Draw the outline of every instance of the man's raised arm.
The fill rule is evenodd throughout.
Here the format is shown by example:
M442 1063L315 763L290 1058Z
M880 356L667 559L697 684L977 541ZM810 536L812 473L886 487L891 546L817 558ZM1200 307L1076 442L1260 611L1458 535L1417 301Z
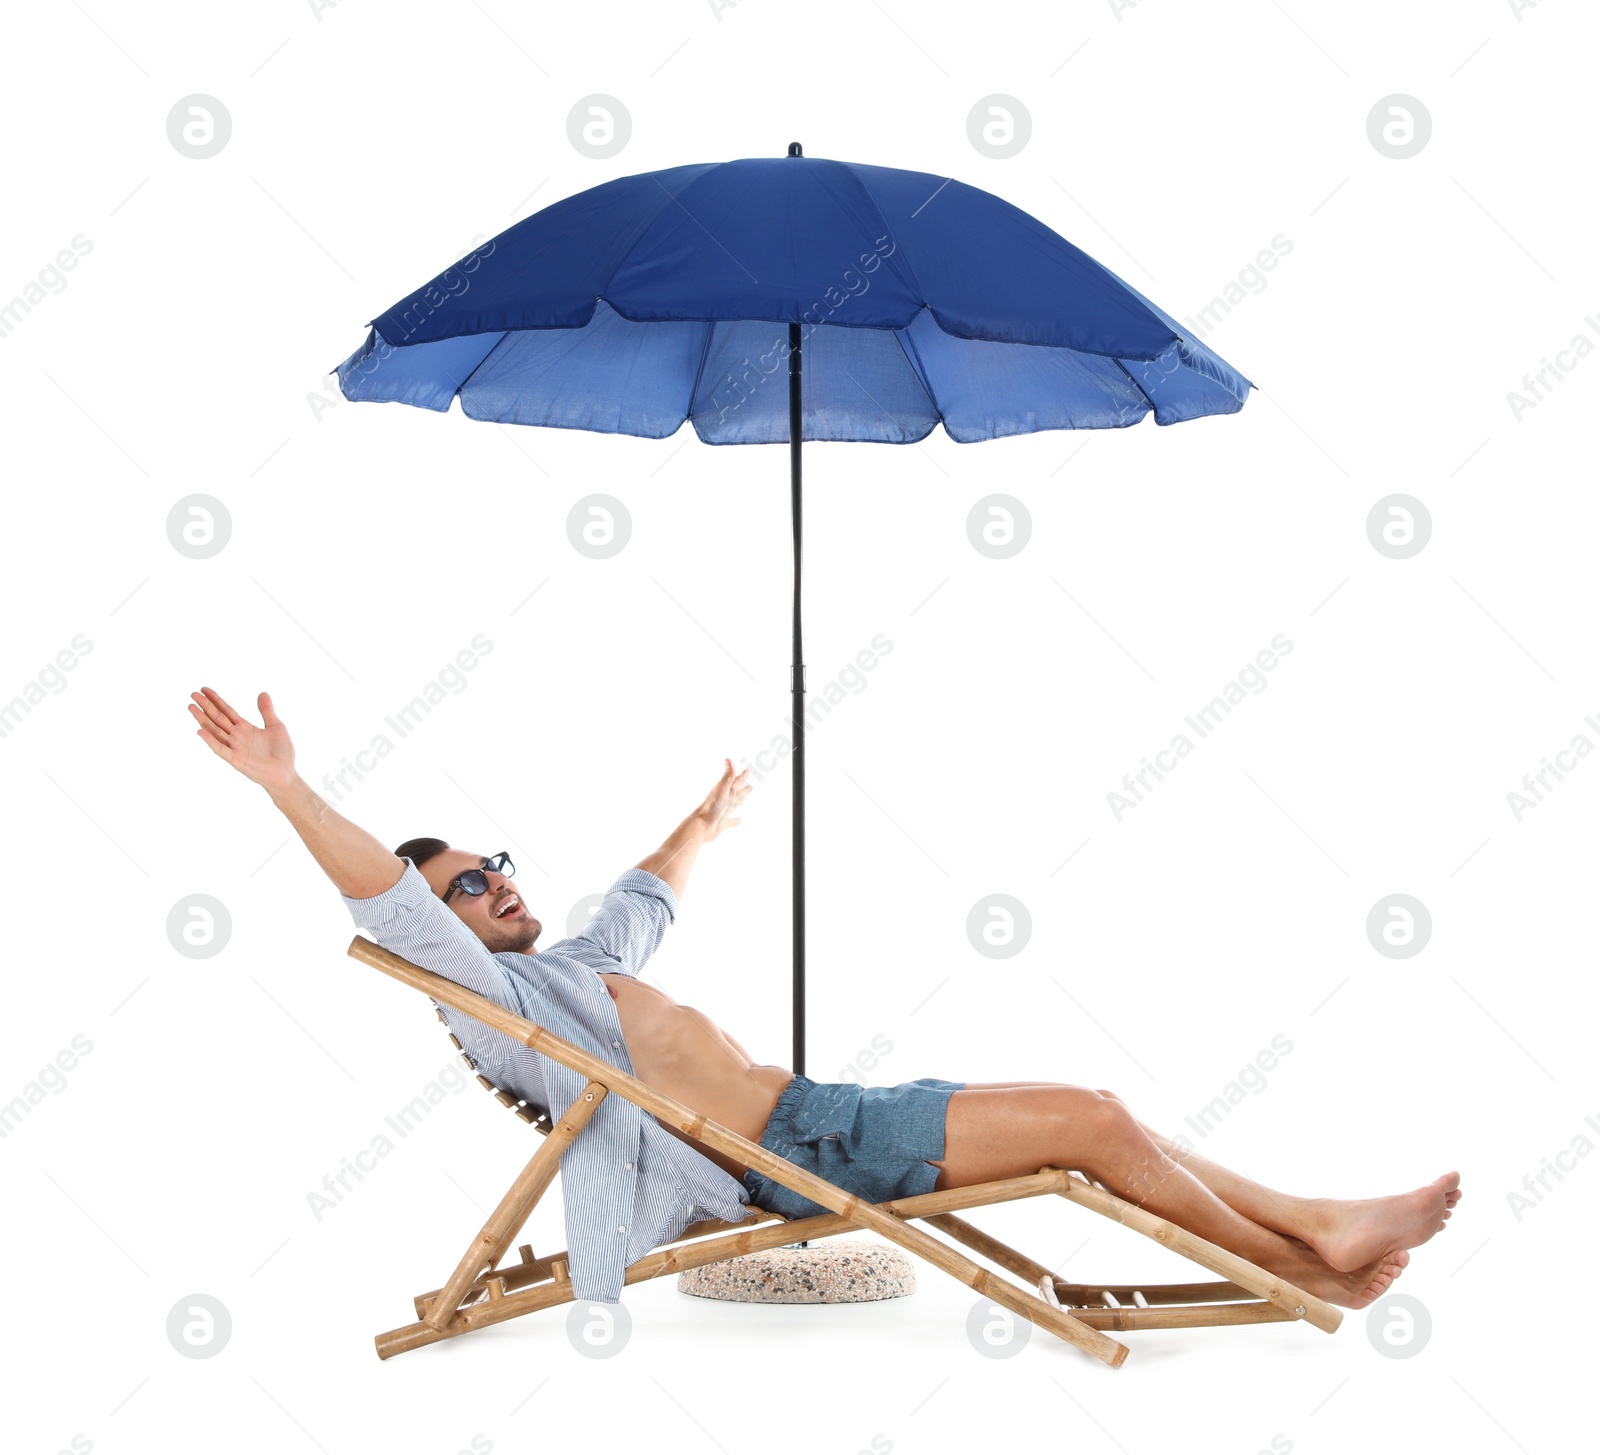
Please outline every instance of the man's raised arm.
M421 873L334 810L298 776L294 768L294 751L286 729L265 692L257 698L264 725L258 729L209 688L195 694L189 709L201 726L198 733L216 755L267 791L345 899L356 925L387 949L517 1013L538 1020L529 979L510 975L470 927L432 891ZM504 1058L509 1041L473 1020L461 1017L452 1025L481 1066Z
M731 759L725 759L725 771L703 801L674 831L658 850L635 866L654 874L670 886L675 896L681 897L701 845L715 840L724 829L737 825L741 819L726 816L741 805L750 792L747 768L735 776Z
M259 728L243 718L209 687L192 695L189 710L200 725L198 733L212 751L269 794L340 892L351 898L370 898L396 885L406 864L371 835L339 814L299 776L294 767L294 749L287 730L275 713L268 693L260 693L257 704L265 725Z
M736 776L730 760L725 759L725 771L700 805L681 822L659 849L619 877L604 897L598 910L573 939L558 942L565 952L587 960L596 949L604 960L591 966L599 972L617 971L636 977L660 943L668 924L675 919L677 904L701 845L718 838L723 830L738 824L740 818L727 816L749 796L748 769Z

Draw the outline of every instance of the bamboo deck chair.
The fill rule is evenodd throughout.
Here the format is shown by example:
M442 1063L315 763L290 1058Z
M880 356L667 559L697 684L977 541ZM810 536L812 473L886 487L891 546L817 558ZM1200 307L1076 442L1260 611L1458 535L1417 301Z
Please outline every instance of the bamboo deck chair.
M516 1262L501 1264L558 1169L558 1160L609 1094L615 1094L833 1212L795 1220L751 1205L751 1216L739 1224L711 1218L688 1226L679 1239L629 1264L624 1282L633 1284L761 1250L865 1229L916 1255L1013 1313L1116 1368L1129 1350L1106 1332L1298 1321L1332 1334L1343 1317L1338 1309L1214 1244L1133 1205L1077 1170L1046 1166L1034 1174L871 1204L739 1135L568 1041L356 934L348 954L589 1077L587 1086L558 1122L478 1074L479 1081L541 1134L541 1143L441 1287L414 1297L418 1321L375 1336L380 1359L573 1300L565 1251L538 1258L523 1244ZM1074 1284L957 1216L956 1211L1045 1194L1057 1194L1175 1250L1224 1280L1170 1285ZM922 1221L1026 1282L1024 1288L990 1272L910 1221Z

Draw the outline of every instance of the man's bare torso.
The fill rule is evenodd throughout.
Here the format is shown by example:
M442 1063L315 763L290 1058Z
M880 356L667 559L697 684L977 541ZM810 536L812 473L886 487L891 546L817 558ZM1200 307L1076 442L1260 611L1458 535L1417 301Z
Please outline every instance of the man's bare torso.
M753 1063L746 1052L699 1010L679 1003L659 989L624 973L602 973L600 977L613 997L636 1076L651 1087L705 1114L708 1118L758 1144L781 1091L787 1086L793 1074L783 1067ZM747 1165L696 1140L657 1117L663 1127L736 1178L743 1178Z

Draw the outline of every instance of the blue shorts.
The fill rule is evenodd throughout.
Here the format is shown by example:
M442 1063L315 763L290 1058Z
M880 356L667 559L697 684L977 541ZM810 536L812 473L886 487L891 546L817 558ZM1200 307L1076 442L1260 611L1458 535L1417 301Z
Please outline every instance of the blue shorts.
M925 1077L892 1087L863 1087L854 1083L818 1083L797 1073L781 1093L760 1140L760 1146L872 1203L932 1192L940 1170L929 1161L944 1157L946 1112L949 1097L967 1083ZM825 1215L831 1211L749 1167L742 1182L753 1204L791 1219Z

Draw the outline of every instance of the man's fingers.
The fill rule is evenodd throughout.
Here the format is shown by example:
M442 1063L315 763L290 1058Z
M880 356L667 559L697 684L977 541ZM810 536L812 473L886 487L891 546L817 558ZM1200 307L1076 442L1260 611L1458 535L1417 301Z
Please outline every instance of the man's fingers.
M232 750L217 739L208 728L197 729L197 735L201 736L216 755L231 760Z
M232 725L241 721L240 716L212 689L204 686L201 690L205 697L215 704L222 714L226 722Z
M263 691L258 697L258 710L262 713L264 725L271 726L278 723L278 719L272 704L269 694Z
M189 704L189 711L203 724L208 724L223 738L228 737L230 729L226 720L218 709L198 694L193 694L200 705Z
M206 719L220 738L230 740L234 730L241 725L236 719L231 719L213 704L206 702L203 709Z

